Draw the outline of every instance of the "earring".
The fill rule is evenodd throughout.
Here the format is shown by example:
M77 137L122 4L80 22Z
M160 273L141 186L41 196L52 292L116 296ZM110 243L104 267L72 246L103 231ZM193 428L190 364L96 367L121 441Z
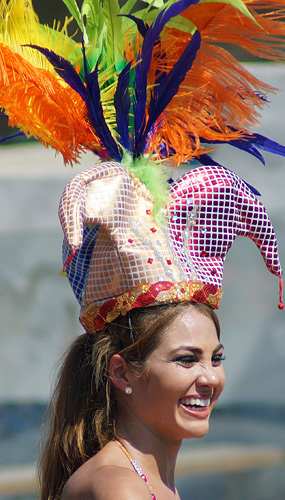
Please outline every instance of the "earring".
M129 386L128 385L125 389L125 394L130 395L132 392L132 388Z

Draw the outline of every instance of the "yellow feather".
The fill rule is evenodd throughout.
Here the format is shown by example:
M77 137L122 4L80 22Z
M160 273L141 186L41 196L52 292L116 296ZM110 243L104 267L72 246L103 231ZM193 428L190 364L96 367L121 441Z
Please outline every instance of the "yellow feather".
M76 59L76 51L79 47L67 34L67 27L71 20L67 18L60 29L59 23L54 25L54 30L46 25L40 24L39 19L34 10L31 0L1 0L0 5L0 43L7 45L15 52L21 55L25 60L29 62L35 67L50 70L54 76L56 74L53 67L45 57L36 50L28 47L23 47L23 45L32 44L51 49L58 54L68 59Z

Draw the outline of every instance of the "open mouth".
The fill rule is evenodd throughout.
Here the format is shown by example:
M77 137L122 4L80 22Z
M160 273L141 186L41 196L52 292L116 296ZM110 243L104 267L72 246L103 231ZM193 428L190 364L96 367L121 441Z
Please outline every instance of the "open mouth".
M180 398L180 404L181 404L189 409L191 409L197 411L201 411L205 410L206 407L210 405L210 398L205 399L199 398L190 397Z

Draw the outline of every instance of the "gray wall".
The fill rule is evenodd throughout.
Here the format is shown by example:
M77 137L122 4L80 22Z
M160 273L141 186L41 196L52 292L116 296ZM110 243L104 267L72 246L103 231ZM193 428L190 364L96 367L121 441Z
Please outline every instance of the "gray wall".
M78 321L78 307L66 279L59 276L61 265L61 232L57 216L58 201L65 184L78 172L95 164L92 154L85 155L80 165L73 168L63 166L61 158L38 144L33 143L25 145L0 148L0 259L0 401L46 401L49 396L50 386L57 362L72 339L82 331ZM227 358L225 365L227 376L227 385L221 400L224 403L242 402L253 403L285 403L284 383L285 365L285 311L278 311L278 279L268 272L255 245L245 238L239 238L230 251L225 265L224 296L219 314L222 326ZM267 164L265 168L256 160L229 147L223 147L214 157L259 189L278 236L281 260L285 266L285 159L266 154ZM271 109L265 110L260 131L285 145L285 97L281 95L272 97ZM258 76L274 86L285 89L285 68L274 64L257 64L250 67Z

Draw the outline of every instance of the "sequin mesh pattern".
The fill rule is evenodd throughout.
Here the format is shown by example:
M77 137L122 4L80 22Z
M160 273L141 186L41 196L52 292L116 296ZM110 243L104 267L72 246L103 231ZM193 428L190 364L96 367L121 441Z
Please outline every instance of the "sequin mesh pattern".
M77 250L76 258L72 259L71 264L68 268L67 272L69 281L70 281L74 294L80 305L83 299L82 295L85 281L88 279L88 274L94 246L96 242L97 234L100 226L89 226L85 224L83 232L83 245ZM63 262L65 262L70 257L70 249L65 239L64 238L62 250Z
M208 166L195 169L187 173L171 186L172 201L168 209L169 215L168 223L170 236L177 254L188 275L193 267L199 280L221 286L223 275L223 265L226 255L237 235L249 237L258 247L269 271L279 277L282 273L278 252L276 236L267 214L265 207L257 199L246 184L238 176L222 167L216 166Z
M132 308L159 303L188 300L208 303L214 307L219 307L223 274L223 263L236 235L248 236L256 243L269 270L279 277L282 273L278 254L275 234L264 207L240 178L233 173L219 166L207 166L192 170L171 184L169 203L163 210L165 223L160 225L152 214L152 198L146 186L132 176L121 164L111 162L100 164L78 175L67 185L61 200L59 213L65 237L64 261L74 249L75 254L67 271L72 288L81 306L81 320L89 330L93 324L96 330L103 328L105 321L112 321Z

